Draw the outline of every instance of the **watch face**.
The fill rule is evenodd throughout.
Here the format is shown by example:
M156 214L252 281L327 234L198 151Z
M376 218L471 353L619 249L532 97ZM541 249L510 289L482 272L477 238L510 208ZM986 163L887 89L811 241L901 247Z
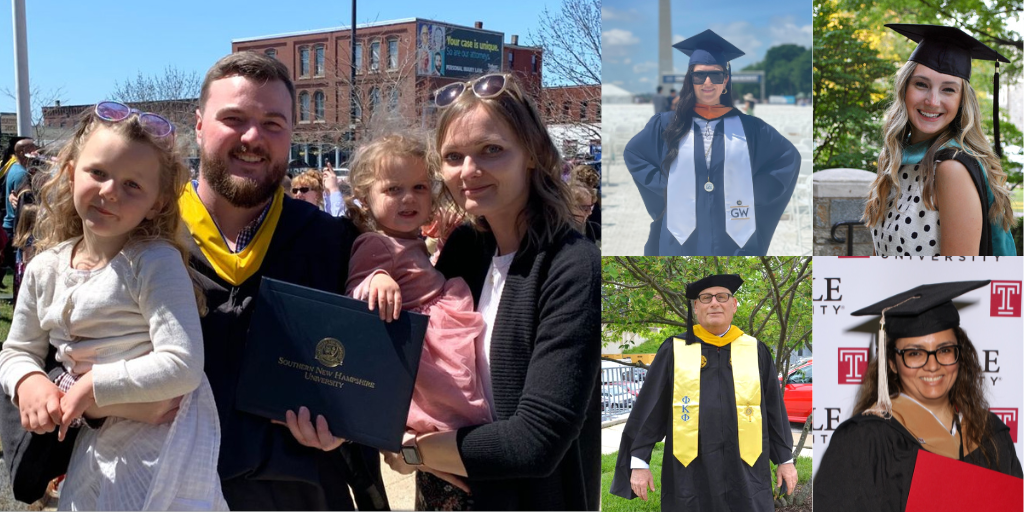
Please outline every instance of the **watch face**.
M401 452L405 461L409 465L422 465L422 461L419 454L418 449L414 446L402 446Z

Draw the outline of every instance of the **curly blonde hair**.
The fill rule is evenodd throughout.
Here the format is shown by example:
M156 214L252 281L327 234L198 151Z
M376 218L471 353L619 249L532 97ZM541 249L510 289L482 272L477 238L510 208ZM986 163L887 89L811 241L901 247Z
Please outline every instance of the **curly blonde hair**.
M989 207L989 221L999 225L1005 230L1016 224L1006 184L1007 178L1000 161L991 148L981 128L981 116L976 94L969 81L961 79L962 91L958 114L954 119L929 147L921 163L924 167L921 199L927 209L935 210L935 154L948 142L955 139L965 153L978 160L985 169L988 189L993 193L994 201ZM905 101L906 90L918 64L909 60L896 74L891 103L885 115L883 148L879 156L877 175L871 187L863 218L870 227L881 223L891 191L899 186L898 171L901 166L903 151L910 135L911 125ZM988 198L981 198L984 203Z
M516 137L534 167L523 171L529 172L529 190L526 207L518 216L526 231L526 246L541 247L553 243L560 234L567 230L580 230L572 215L571 206L577 203L568 185L561 178L563 161L532 99L526 95L513 75L506 75L505 89L495 97L481 98L467 90L442 112L436 128L434 144L428 156L430 167L440 173L443 163L440 152L453 122L474 111L479 106L495 119L505 124ZM490 230L485 218L473 216L467 213L466 217L480 230Z
M395 132L376 137L368 143L359 148L354 157L350 171L349 178L352 194L345 199L349 217L361 232L379 231L379 227L370 209L368 198L379 178L381 170L391 165L396 165L398 159L407 158L427 162L427 145L424 137L412 132ZM432 191L431 219L436 214L442 203L448 200L440 196L440 191L443 187L439 169L428 165L427 168Z
M136 114L121 122L107 122L96 116L94 109L89 109L81 118L73 135L58 153L57 160L39 194L40 208L34 232L36 254L72 238L83 235L83 221L74 206L72 178L75 163L90 135L100 126L107 128L130 142L138 142L149 145L156 150L160 167L160 181L157 202L162 206L152 219L145 219L129 233L126 246L147 241L165 241L177 249L181 254L183 262L191 274L185 240L186 233L178 204L178 196L188 182L189 170L173 144L168 144L165 139L155 138L144 130ZM205 296L193 282L200 313L205 313Z

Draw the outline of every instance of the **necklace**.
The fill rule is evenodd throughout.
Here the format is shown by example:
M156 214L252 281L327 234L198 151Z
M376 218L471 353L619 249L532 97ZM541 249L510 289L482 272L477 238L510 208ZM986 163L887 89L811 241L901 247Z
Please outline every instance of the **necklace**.
M713 138L713 134L711 122L707 121L704 128L703 137L706 148L705 153L705 162L708 168L707 182L704 186L705 191L710 192L714 191L714 186L710 179L710 171L709 156L712 148Z

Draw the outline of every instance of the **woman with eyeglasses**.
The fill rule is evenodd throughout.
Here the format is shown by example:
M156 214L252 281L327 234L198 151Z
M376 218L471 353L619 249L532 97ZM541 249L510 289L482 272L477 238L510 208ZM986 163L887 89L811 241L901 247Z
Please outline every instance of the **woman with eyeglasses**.
M882 315L877 356L872 358L858 393L852 416L834 431L814 481L815 506L830 511L902 511L906 509L922 450L1020 478L1024 476L1008 427L990 411L984 390L984 378L976 349L959 322L959 315L951 299L986 285L990 281L968 281L922 285L857 311L851 315ZM977 501L978 510L994 510ZM958 493L965 489L950 489Z
M404 473L417 468L417 509L539 510L598 510L600 486L600 414L598 397L600 292L600 261L598 249L578 232L570 205L574 204L569 188L560 178L562 162L535 106L510 75L494 74L440 88L435 94L436 105L442 109L428 163L441 171L448 192L470 222L454 230L444 246L436 267L448 278L461 277L468 283L487 328L477 341L477 368L491 411L492 422L451 431L420 434L406 443L400 456L387 457L393 468Z
M796 186L801 158L795 146L762 120L741 113L733 107L729 61L745 54L709 29L673 46L691 58L678 101L673 110L655 115L643 130L630 140L623 155L627 167L653 220L643 254L653 256L694 255L766 255L775 230Z

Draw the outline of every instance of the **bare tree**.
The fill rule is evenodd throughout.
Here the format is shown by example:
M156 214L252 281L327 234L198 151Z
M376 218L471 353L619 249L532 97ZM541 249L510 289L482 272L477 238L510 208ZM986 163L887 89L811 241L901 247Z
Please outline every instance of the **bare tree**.
M168 65L164 70L163 74L151 76L145 75L140 72L133 78L115 82L115 90L110 94L111 99L130 105L139 110L155 113L165 117L175 125L178 144L184 149L186 154L194 156L199 155L194 135L195 113L198 106L202 77L195 71L187 71Z
M62 140L73 131L74 127L56 128L46 126L42 108L56 103L64 93L63 87L59 87L42 92L37 85L31 85L30 87L32 136L40 146L45 146L57 141ZM2 89L3 94L16 101L18 96L8 88Z
M544 89L540 106L548 125L569 125L568 133L594 140L600 140L601 31L601 10L602 0L562 0L560 10L553 12L546 8L541 14L538 32L530 31L529 35L534 45L544 49ZM587 116L580 115L586 109Z

